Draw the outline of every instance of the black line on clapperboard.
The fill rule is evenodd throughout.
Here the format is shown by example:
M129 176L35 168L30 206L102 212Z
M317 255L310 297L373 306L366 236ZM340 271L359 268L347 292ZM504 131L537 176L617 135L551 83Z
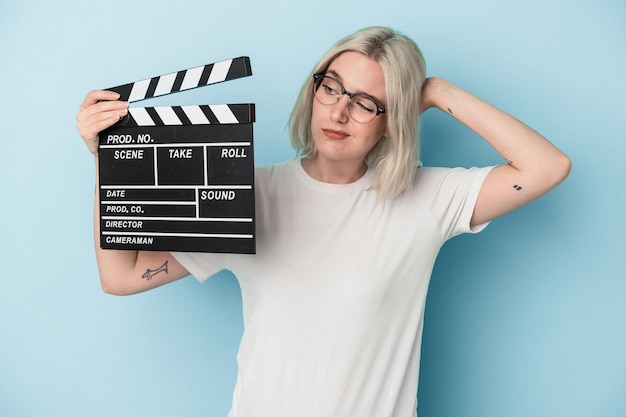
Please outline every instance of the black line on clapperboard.
M146 112L147 112L150 117L155 123L158 126L165 125L165 124L157 112L154 107L145 107Z
M211 64L206 66L200 79L200 83L207 83L211 72L212 72L213 66L213 64Z
M204 114L212 125L213 124L219 123L219 121L212 111L211 112L209 107L204 106L200 108Z
M183 125L188 125L192 124L192 123L187 116L180 106L174 106L172 108L174 112L180 120L181 121Z

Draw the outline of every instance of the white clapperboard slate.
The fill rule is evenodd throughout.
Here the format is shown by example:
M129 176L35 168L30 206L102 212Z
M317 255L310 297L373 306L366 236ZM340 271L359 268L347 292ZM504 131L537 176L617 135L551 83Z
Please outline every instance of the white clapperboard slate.
M255 213L253 140L254 104L208 105L159 107L130 107L128 116L100 134L99 162L101 247L107 249L236 253L255 254ZM239 57L107 89L121 94L120 100L132 102L247 76L252 75L249 57Z

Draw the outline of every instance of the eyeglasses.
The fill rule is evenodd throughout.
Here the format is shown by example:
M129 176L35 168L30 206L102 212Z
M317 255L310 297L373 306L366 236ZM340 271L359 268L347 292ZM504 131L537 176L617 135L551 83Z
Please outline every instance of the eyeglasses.
M385 108L371 97L364 93L352 93L347 91L341 83L341 82L334 78L320 73L313 74L314 84L314 94L316 99L323 105L332 105L338 103L343 95L347 95L350 100L348 106L348 112L352 119L360 123L367 123L373 120L377 116L385 112Z

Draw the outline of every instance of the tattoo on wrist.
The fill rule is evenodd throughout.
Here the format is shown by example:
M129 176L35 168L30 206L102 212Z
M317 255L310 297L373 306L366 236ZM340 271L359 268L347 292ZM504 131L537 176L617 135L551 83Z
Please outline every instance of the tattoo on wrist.
M168 261L165 261L165 263L159 267L153 270L154 269L147 269L145 273L142 275L142 279L145 279L150 280L156 275L162 272L168 273Z
M520 186L516 184L512 186L514 187L513 188L518 191L521 191L523 187Z

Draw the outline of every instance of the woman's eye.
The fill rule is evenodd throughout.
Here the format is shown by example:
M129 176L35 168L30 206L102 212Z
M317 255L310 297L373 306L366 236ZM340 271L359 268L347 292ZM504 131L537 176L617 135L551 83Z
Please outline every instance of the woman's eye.
M322 86L326 93L330 95L335 95L337 94L337 90L330 86L326 84L323 84Z
M373 113L375 108L374 104L368 100L367 101L359 100L356 103L358 110L361 111L368 113Z

